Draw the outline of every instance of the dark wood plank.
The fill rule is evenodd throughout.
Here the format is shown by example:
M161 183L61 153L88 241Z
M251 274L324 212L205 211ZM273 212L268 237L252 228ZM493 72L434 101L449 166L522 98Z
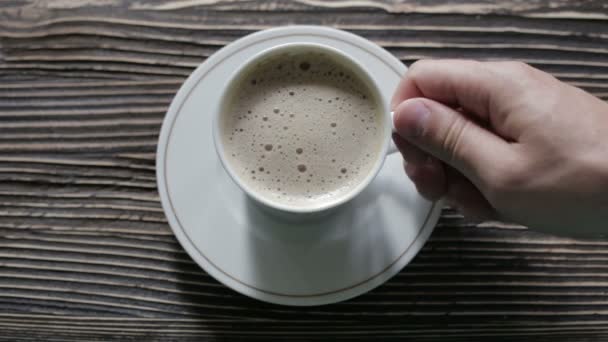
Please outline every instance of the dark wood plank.
M0 2L0 328L2 341L202 340L235 339L412 339L418 341L608 341L608 242L575 240L538 234L514 225L472 222L446 207L433 236L411 265L385 285L361 297L339 304L314 308L291 308L265 304L243 297L217 283L190 260L172 236L159 203L155 182L154 156L161 121L175 91L194 68L222 46L246 34L265 28L291 24L317 24L346 29L378 43L407 63L423 58L517 59L527 62L608 100L608 9L604 1L543 0L534 2L469 0L464 3L444 0L422 1L135 1L8 1Z

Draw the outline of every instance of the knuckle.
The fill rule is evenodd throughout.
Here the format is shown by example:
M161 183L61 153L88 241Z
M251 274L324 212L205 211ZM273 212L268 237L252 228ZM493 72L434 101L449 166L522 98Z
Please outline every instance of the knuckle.
M507 62L511 64L509 69L512 70L513 75L534 84L542 85L546 86L549 81L556 80L553 76L545 72L535 68L526 63L518 61L511 62Z
M536 70L526 63L519 61L510 61L505 63L509 64L508 65L508 68L520 74L530 74L532 73Z

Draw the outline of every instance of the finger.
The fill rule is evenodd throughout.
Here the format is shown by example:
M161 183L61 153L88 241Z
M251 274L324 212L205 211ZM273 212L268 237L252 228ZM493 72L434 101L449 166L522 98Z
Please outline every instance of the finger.
M489 203L478 189L474 185L455 169L447 167L444 170L447 180L447 186L445 196L446 200L452 205L456 207L465 217L482 220L489 220L496 219L498 216L494 208Z
M443 166L440 162L435 159L430 159L426 162L421 164L405 163L404 164L405 171L408 177L411 179L420 195L431 201L439 200L446 192L446 178L444 173Z
M513 153L508 143L496 135L479 126L467 118L461 113L438 102L426 99L416 98L404 101L396 108L394 118L394 127L400 136L426 152L455 168L478 185L487 184L491 176L488 171L508 161Z
M394 133L393 139L398 149L407 163L404 165L406 173L416 186L419 193L424 197L433 201L442 197L445 192L445 187L446 181L442 166L440 162L414 145L401 138L398 134Z
M503 102L513 98L514 94L519 92L520 88L503 73L496 72L497 64L490 64L469 60L420 60L411 65L398 87L392 99L392 109L396 108L400 103L410 98L421 97L429 98L453 107L462 107L466 112L476 116L476 118L490 123L502 122L504 113L499 109ZM501 135L505 133L500 131L500 125L492 125L497 127Z
M402 78L395 91L392 97L391 102L391 110L394 111L399 104L404 101L411 98L424 97L424 95L413 80L409 75L412 69L415 64L421 62L416 62L412 64L408 70Z
M431 156L416 146L408 142L404 139L400 137L397 133L393 133L393 140L397 148L400 152L406 161L411 164L421 164L427 161Z

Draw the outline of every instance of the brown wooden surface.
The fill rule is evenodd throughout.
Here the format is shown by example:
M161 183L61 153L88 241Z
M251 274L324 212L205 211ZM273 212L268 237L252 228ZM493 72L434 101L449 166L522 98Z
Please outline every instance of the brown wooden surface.
M421 253L405 270L375 291L344 303L316 308L291 308L260 303L235 293L206 275L185 253L173 237L160 206L155 183L155 150L161 122L175 91L195 67L223 45L256 30L288 24L318 24L342 28L371 39L408 63L425 57L461 57L483 59L515 59L525 61L608 100L608 3L604 0L472 1L229 1L27 0L0 1L0 341L187 340L246 338L317 339L390 339L425 341L608 341L608 241L576 241L539 234L514 226L468 222L446 208L434 234Z

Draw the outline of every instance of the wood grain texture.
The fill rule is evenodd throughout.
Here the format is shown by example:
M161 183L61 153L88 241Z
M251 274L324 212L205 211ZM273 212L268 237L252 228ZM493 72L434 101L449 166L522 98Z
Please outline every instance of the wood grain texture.
M0 2L0 328L2 341L103 341L112 340L181 341L237 339L372 339L431 341L608 341L608 242L575 240L541 235L516 226L465 221L456 212L446 209L433 236L412 264L386 284L368 294L340 304L313 308L291 308L265 304L243 297L220 285L192 262L172 236L156 192L154 160L160 124L175 92L194 68L221 47L239 37L261 29L290 24L320 24L345 29L374 41L408 63L420 58L454 57L522 60L608 100L608 4L602 0L470 1L343 1L83 0L27 1L7 0Z

